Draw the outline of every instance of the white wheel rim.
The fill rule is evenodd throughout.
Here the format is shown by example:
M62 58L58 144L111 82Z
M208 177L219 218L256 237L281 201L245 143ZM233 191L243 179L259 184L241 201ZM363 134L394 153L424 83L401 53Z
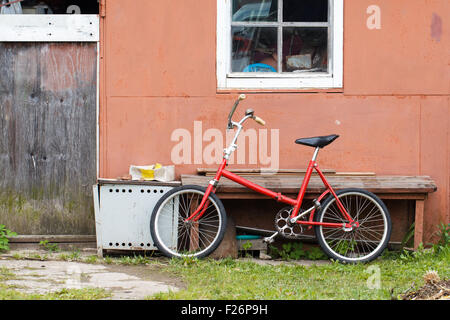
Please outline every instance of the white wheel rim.
M188 193L194 193L200 195L199 199L201 200L205 192L193 189L184 189L176 192L172 194L166 199L160 205L156 214L154 223L155 227L154 232L159 244L168 252L175 256L180 257L193 257L201 255L209 249L212 245L206 246L203 250L190 254L181 254L168 247L163 239L163 235L160 232L159 224L162 215L161 212L168 202L183 194ZM218 220L217 232L213 240L209 243L215 243L220 234L220 230L222 229L222 223L223 223L219 208L216 202L209 196L210 204L204 214L200 220L202 220L205 216L211 205L212 204L217 212Z
M388 223L386 214L380 204L371 197L363 193L355 192L349 192L338 195L340 201L342 197L351 195L360 196L369 199L372 204L377 208L383 219L383 232L382 237L379 242L375 249L371 250L369 254L361 256L354 258L345 256L338 253L335 249L331 248L324 234L324 227L320 226L319 231L324 241L324 245L326 246L328 250L332 252L341 259L343 260L356 262L365 259L370 259L373 255L377 254L380 249L383 245L386 239L388 231ZM335 198L323 209L326 214L331 205L336 203L336 199ZM360 214L358 211L356 216L354 216L350 213L349 213L355 221L358 221L354 218ZM323 222L324 214L322 214L321 217L320 222ZM363 222L367 222L368 216ZM343 202L344 207L347 205ZM364 206L364 202L360 205ZM343 230L338 228L335 230ZM365 244L369 246L368 242ZM348 209L348 203L346 209ZM326 228L327 230L330 229L331 228Z

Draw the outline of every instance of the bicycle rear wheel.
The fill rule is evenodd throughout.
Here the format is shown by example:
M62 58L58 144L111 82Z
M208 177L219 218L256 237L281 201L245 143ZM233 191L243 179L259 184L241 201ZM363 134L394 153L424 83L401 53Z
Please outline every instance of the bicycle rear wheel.
M163 196L156 205L153 211L150 223L150 229L152 238L159 250L168 257L196 257L201 258L206 256L213 252L218 246L222 240L225 232L226 222L226 213L222 203L216 195L211 193L206 204L206 209L200 219L196 221L185 221L198 208L205 193L206 189L198 186L188 186L190 185L175 188Z
M330 258L349 263L366 262L372 261L379 256L386 247L390 238L391 232L391 221L389 213L385 205L377 196L372 193L362 189L346 189L335 192L345 209L354 220L358 222L359 226L350 230L343 228L333 228L322 226L315 226L315 233L321 247ZM315 220L319 222L340 223L344 223L348 222L340 212L334 196L330 195L322 204L322 208L318 213Z

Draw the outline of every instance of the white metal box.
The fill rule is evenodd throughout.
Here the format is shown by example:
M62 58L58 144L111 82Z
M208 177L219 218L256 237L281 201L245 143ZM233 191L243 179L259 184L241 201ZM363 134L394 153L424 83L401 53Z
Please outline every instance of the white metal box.
M102 256L105 250L157 250L151 237L150 232L150 220L151 214L158 200L167 192L182 183L178 182L163 183L154 181L143 182L137 181L103 180L98 180L98 184L93 187L96 227L97 249L98 255Z

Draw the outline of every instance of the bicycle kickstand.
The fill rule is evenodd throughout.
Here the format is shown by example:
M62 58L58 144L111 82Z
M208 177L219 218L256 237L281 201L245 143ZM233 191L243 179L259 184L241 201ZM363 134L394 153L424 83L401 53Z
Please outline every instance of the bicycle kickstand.
M270 244L274 242L274 238L280 233L278 231L276 232L272 235L269 237L267 237L263 238L263 242L268 243L266 244Z

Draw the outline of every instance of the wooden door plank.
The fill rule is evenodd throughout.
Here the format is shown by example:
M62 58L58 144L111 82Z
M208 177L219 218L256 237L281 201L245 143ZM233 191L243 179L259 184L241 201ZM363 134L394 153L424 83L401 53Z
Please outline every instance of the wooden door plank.
M21 234L95 234L95 229L92 199L92 187L96 178L96 111L97 47L95 43L0 43L0 220L13 230Z

